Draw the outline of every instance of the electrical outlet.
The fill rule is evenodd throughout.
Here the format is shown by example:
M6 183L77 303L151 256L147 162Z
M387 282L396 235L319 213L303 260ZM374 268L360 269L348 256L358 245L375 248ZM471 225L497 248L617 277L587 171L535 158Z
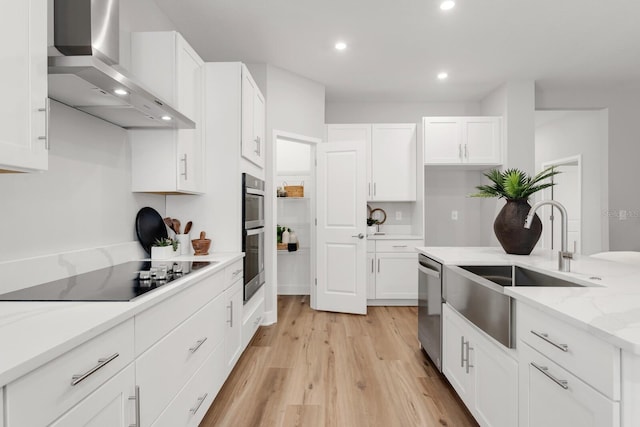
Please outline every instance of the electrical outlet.
M455 221L459 220L458 219L458 211L456 210L452 210L451 213L451 219Z
M396 211L395 214L395 219L398 221L402 220L402 212L400 211Z

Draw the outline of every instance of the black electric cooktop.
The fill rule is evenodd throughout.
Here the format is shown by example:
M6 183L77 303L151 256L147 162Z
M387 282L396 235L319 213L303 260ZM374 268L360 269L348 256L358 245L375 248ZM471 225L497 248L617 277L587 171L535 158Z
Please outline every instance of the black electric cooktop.
M0 295L0 301L129 301L141 295L160 287L211 264L210 262L193 262L189 261L173 262L166 262L165 268L152 266L152 261L133 261L50 282Z

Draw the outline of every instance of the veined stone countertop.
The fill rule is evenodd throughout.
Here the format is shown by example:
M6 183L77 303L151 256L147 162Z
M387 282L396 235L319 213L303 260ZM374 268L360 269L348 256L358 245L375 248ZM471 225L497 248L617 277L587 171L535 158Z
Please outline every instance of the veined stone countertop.
M508 255L500 247L418 247L417 251L445 265L514 265L524 267L578 283L585 287L505 287L505 294L580 328L624 350L640 355L640 266L610 261L592 257L576 255L571 262L571 272L565 273L558 271L558 252L536 250L530 256Z
M215 261L213 265L202 268L184 277L128 302L0 302L0 387L5 385L96 336L196 283L201 279L222 270L235 261L244 258L242 253L215 253L208 256L182 256L175 259L182 261Z

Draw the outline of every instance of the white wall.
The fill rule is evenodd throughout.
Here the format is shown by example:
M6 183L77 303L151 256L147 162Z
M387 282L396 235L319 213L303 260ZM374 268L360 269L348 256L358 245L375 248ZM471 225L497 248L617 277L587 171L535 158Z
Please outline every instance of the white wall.
M614 250L640 250L640 196L637 189L638 179L637 170L640 157L640 135L638 123L640 116L640 88L623 87L561 89L536 87L536 109L608 109L608 145L609 149L608 170L608 183L609 189L608 212L600 212L609 220L609 249ZM620 220L617 215L620 210L627 211L627 220Z
M582 176L581 237L583 254L590 254L606 250L608 245L608 219L601 213L607 210L608 153L606 135L608 111L604 110L596 111L537 111L536 116L538 123L535 133L535 153L536 171L542 170L542 163L582 154Z
M2 203L0 217L6 226L2 234L5 244L0 245L0 262L78 249L89 248L136 240L135 229L135 216L140 207L151 206L164 215L164 196L133 194L131 190L131 157L126 130L53 101L51 103L49 168L48 172L29 174L0 174L0 199Z

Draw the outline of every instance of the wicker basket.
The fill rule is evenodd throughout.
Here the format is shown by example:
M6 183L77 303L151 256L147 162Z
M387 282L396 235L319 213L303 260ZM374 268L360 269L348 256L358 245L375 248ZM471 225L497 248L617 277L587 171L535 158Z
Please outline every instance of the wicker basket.
M277 243L277 250L287 250L288 248L288 244L284 243Z
M286 197L304 197L304 185L286 185L286 183L284 183L284 189L286 193Z

